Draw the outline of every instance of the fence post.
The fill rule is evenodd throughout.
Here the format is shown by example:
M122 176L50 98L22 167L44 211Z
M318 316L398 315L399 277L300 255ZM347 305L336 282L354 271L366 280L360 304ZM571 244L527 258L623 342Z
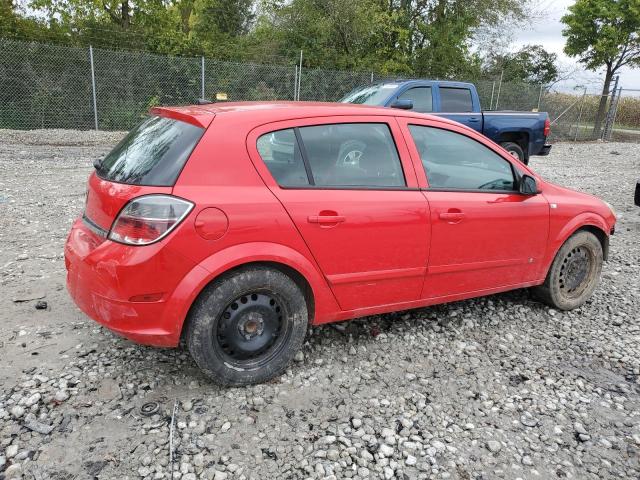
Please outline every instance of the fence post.
M489 108L489 110L492 110L493 106L494 93L495 89L495 81L493 81L492 84L491 98Z
M204 56L201 56L201 99L205 99L205 60Z
M302 66L303 55L303 51L301 49L300 54L300 62L299 66L298 83L297 99L298 101L300 100L301 86Z
M499 82L497 94L496 99L495 110L498 110L498 105L501 91L501 87L503 78L504 70L502 70Z
M540 110L541 100L542 97L544 84L541 84L540 87L539 97L538 99L537 108L538 112Z
M93 50L91 44L89 47L89 52L91 72L92 92L93 104L94 118L94 122L95 130L98 130L98 116L97 111L96 90L95 75L93 54Z
M370 83L373 84L374 82L374 73L372 70L371 74L371 78Z
M574 138L574 142L576 142L578 138L580 126L580 123L583 111L584 105L585 102L587 89L585 88L583 93L582 100L581 104L577 121L576 129L576 133Z
M295 101L297 98L298 78L298 66L296 65L294 65L294 85L293 100Z

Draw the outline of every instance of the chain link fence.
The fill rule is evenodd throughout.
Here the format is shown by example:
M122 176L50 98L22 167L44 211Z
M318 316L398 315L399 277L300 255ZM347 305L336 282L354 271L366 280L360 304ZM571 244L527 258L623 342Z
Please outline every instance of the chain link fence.
M55 128L126 130L137 124L151 106L193 104L199 97L215 98L216 93L225 93L229 100L289 100L336 101L354 88L371 83L396 79L373 72L362 72L299 68L298 64L283 65L240 63L213 60L206 58L173 57L133 51L119 51L30 43L0 38L0 128L22 129ZM548 91L546 86L488 80L475 81L484 110L547 111L553 123L552 130L554 139L571 140L592 139L599 95L562 94ZM624 128L640 128L640 100L630 97L619 102L618 117L632 123Z

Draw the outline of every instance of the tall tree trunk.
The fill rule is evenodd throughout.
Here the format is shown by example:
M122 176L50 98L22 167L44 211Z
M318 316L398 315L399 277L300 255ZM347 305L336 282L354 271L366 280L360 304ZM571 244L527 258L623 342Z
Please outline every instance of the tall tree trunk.
M129 27L130 23L130 17L129 15L130 11L130 7L129 2L130 1L126 0L121 3L121 26L123 29L127 29Z
M596 116L594 127L592 134L593 138L596 139L600 138L601 128L608 102L610 87L613 76L613 72L610 66L607 66L607 70L598 109Z
M182 27L183 33L188 35L191 30L190 21L191 15L193 11L194 5L194 0L185 0L180 3L180 11L182 23Z

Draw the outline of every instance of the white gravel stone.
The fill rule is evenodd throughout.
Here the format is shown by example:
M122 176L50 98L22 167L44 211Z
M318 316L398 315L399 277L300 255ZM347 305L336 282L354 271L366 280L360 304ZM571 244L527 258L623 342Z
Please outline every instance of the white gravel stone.
M383 457L389 457L393 456L394 452L394 448L390 446L385 444L381 444L378 450L379 454Z

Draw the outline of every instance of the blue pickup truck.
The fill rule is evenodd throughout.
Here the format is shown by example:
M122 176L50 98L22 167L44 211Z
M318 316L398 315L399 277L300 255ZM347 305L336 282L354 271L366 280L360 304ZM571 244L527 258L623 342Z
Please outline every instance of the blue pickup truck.
M403 80L394 82L381 83L357 88L344 97L340 102L347 103L373 105L404 109L437 115L456 121L474 129L502 146L510 153L527 165L530 155L548 155L552 147L545 142L550 132L550 123L548 114L544 112L481 111L479 96L474 84L469 83L446 81L412 80Z

